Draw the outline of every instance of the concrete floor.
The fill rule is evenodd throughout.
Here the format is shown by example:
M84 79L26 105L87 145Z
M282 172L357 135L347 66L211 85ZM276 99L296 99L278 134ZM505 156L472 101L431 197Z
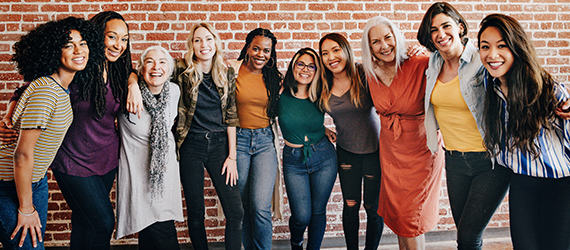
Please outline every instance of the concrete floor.
M483 250L513 250L510 238L509 228L488 228L483 235L484 241ZM453 250L457 249L455 240L457 231L451 230L450 231L430 232L426 233L426 250ZM322 243L322 250L346 250L344 237L335 237L333 238L325 238ZM392 234L383 234L378 250L399 250L396 235ZM291 249L289 240L285 239L273 240L272 250L287 250ZM135 245L118 245L111 246L111 250L135 250L139 247ZM209 244L209 249L214 250L225 250L224 242L213 242ZM181 250L191 250L193 249L190 243L180 244ZM67 250L70 248L69 247L46 247L47 250ZM363 235L360 240L361 245L360 249L364 249L363 245L365 241Z
M509 228L488 228L483 235L484 239L483 250L513 250L510 237ZM456 250L457 246L455 241L456 237L456 231L443 231L441 232L430 232L426 233L426 250ZM390 235L383 235L378 250L399 250L397 242L397 237L392 234ZM331 238L323 240L323 249L330 250L342 250L346 249L344 246L344 238L339 238L329 239ZM364 244L364 239L361 237L360 243ZM364 245L359 248L364 250Z
M513 248L511 242L510 237L503 237L501 238L485 239L483 246L483 250L512 250ZM443 242L432 242L426 243L426 250L457 250L456 241L445 241ZM399 250L398 244L390 244L386 245L382 244L384 245L379 246L378 250ZM331 248L321 248L328 250L343 250L347 248L342 247L333 247ZM361 246L360 249L364 249L364 246Z

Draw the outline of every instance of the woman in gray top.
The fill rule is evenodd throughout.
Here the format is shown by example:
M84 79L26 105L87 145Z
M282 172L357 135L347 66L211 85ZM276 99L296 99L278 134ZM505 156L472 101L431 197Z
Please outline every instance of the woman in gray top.
M367 212L366 249L377 249L383 230L383 218L377 214L381 172L378 150L379 144L378 140L380 127L378 118L374 113L372 100L366 86L366 81L361 65L355 63L352 49L346 38L336 33L331 33L324 36L319 43L319 51L324 67L323 86L320 101L321 105L333 119L336 127L336 135L327 129L327 135L332 142L336 141L338 162L339 166L338 170L344 202L343 213L343 226L347 249L358 249L359 211L361 202L362 182L364 182L364 206Z
M140 118L130 113L118 119L121 138L119 169L117 185L117 238L139 232L139 249L179 249L174 221L183 221L182 204L179 169L176 157L176 148L173 134L171 130L176 116L180 92L179 87L168 80L174 68L174 60L165 49L159 46L154 46L146 49L139 58L138 67L141 93L143 99L144 109L140 114Z

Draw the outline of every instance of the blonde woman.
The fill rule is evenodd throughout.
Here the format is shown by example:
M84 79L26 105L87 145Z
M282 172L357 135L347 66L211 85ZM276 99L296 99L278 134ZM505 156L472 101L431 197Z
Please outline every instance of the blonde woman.
M235 82L234 69L227 67L222 58L221 41L218 32L210 25L206 23L199 23L192 27L187 41L188 52L185 58L177 60L173 79L181 88L181 98L178 111L178 123L175 130L176 143L180 159L180 173L187 207L189 232L194 249L208 249L204 220L205 209L204 200L204 167L208 171L221 203L226 218L225 239L226 249L234 249L239 250L241 246L241 224L243 216L243 209L237 183L238 177L236 165L236 128L239 124L236 110L235 95Z

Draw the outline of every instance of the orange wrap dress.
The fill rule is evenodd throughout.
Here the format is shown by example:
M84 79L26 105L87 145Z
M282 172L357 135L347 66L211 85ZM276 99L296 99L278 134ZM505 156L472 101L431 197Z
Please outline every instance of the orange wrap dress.
M424 123L425 72L428 66L429 57L422 57L409 58L404 62L389 87L374 78L368 78L369 86L374 105L380 117L381 125L379 148L382 176L379 203L378 214L383 217L386 224L396 234L403 237L416 237L432 229L437 223L439 219L439 204L440 190L444 160L444 156L441 146L441 136L439 136L440 147L437 153L432 155L426 144L426 135Z

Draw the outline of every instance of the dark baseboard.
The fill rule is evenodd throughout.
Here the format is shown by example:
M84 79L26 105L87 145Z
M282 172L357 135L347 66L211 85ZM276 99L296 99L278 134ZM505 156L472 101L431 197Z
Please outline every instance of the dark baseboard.
M432 242L455 241L456 237L456 230L449 230L447 231L438 231L426 233L426 242ZM510 237L509 227L505 227L503 228L487 228L484 234L484 239L498 238L505 237ZM345 246L345 242L343 237L334 237L330 238L325 238L322 244L322 248L340 248ZM289 239L282 239L280 240L274 240L273 243L272 249L277 250L281 250L290 249ZM396 234L383 234L380 244L383 245L390 245L398 243ZM136 250L138 249L137 245L115 245L111 246L111 250ZM209 244L209 249L214 250L221 250L225 249L223 242L213 242ZM185 244L181 244L181 250L193 250L192 246L189 242ZM46 247L47 250L68 250L70 247ZM360 243L364 244L364 236L361 236Z

